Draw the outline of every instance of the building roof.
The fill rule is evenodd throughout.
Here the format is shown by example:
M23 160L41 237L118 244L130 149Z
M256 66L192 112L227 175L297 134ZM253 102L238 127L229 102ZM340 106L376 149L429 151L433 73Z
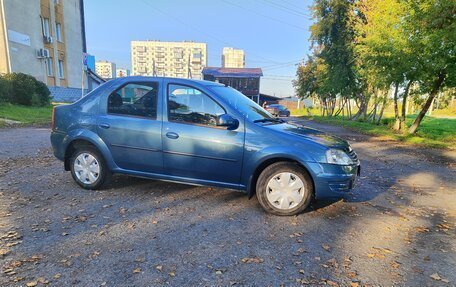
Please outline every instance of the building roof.
M281 100L282 98L274 96L261 93L260 92L260 96L262 99L275 100Z
M263 74L261 68L233 68L211 67L205 67L202 71L203 76L204 75L210 75L216 77L259 77L263 76Z
M53 86L48 86L49 89L51 93L52 101L53 102L72 103L78 100L82 97L82 92L81 88L72 88ZM84 94L88 93L85 89Z

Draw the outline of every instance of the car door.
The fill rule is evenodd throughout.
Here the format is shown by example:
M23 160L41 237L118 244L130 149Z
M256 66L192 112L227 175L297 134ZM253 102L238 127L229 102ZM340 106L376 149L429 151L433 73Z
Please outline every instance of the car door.
M235 130L229 130L225 127L218 127L216 123L217 117L227 112L223 107L207 94L196 88L187 85L168 83L166 96L167 102L166 120L164 120L162 133L163 145L164 169L167 174L197 180L223 183L229 185L239 185L242 163L244 139L243 124Z
M162 125L161 108L161 94L159 81L145 81L143 82L131 82L123 85L112 92L106 99L106 112L99 116L98 121L98 133L102 139L108 146L115 162L121 169L152 173L163 173L163 159L161 133Z

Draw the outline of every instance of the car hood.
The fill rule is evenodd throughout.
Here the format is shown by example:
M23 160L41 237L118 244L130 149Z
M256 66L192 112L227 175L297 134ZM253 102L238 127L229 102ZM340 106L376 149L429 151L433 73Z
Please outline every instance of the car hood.
M345 148L349 145L347 141L340 138L318 130L296 123L285 122L280 124L273 124L265 125L264 127L280 132L291 135L301 137L306 139L317 143L327 147L334 147Z

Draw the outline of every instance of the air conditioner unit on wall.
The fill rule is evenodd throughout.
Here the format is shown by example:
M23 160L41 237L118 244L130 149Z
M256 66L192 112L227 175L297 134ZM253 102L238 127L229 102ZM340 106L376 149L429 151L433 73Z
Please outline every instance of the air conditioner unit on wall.
M45 42L50 44L53 43L53 38L50 36L44 36L44 40Z
M40 48L42 49L37 50L37 57L40 58L48 58L50 57L50 53L48 49Z

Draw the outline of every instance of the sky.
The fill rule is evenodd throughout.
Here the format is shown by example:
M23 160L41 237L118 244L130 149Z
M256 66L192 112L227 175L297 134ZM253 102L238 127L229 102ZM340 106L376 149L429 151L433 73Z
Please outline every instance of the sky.
M296 65L309 54L310 41L309 43L311 21L309 7L311 0L166 0L84 0L85 12L87 51L98 60L106 60L116 63L117 67L131 69L130 41L138 40L184 41L189 40L208 43L208 66L221 66L221 55L223 47L233 47L245 50L246 67L260 67L263 71L260 87L261 93L283 97L294 96L292 81L296 73Z

